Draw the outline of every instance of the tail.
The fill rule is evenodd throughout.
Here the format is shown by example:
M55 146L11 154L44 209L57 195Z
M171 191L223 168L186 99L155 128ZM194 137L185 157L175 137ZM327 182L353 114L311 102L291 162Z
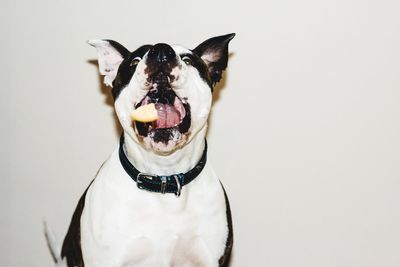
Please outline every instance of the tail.
M62 263L61 256L61 247L59 242L58 242L56 237L54 233L48 227L46 222L44 220L44 232L48 247L50 251L52 257L54 261L57 265L61 263Z

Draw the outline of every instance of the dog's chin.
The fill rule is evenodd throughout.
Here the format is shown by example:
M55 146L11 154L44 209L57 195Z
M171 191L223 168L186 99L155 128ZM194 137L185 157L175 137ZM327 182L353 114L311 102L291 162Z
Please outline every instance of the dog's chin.
M189 134L187 133L182 134L176 126L172 128L151 130L146 137L139 136L139 139L143 145L146 149L154 151L156 153L165 155L171 153L185 145L188 139Z

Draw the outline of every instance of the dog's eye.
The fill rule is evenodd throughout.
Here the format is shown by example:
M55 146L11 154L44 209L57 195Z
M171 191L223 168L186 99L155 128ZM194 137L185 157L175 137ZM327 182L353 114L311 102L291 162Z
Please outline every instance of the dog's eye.
M139 57L135 57L131 62L130 66L134 66L138 65L138 64L141 60L141 58Z
M191 65L192 63L192 61L189 57L185 56L182 58L182 61L187 65Z

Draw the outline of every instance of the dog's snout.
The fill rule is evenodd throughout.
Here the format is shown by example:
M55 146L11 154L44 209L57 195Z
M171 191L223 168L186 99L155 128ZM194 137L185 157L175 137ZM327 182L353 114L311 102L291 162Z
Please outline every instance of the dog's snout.
M176 57L176 55L172 47L167 44L163 43L158 43L151 48L148 54L148 57L153 60L159 63L163 63L171 61L175 59Z
M156 83L160 87L169 87L170 82L176 78L171 74L173 68L178 65L177 55L176 54L172 47L167 44L163 43L158 43L152 47L149 51L147 55L145 72L148 76L147 80L151 83Z

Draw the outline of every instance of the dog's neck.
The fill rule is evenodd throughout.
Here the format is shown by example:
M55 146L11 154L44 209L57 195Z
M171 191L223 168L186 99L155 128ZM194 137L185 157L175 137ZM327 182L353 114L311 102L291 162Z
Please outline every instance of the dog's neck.
M206 125L195 135L191 141L181 148L168 155L161 155L151 151L147 150L135 141L127 134L125 134L125 148L126 154L131 163L141 172L159 175L170 175L178 173L185 173L194 167L199 161L203 153L205 144Z

